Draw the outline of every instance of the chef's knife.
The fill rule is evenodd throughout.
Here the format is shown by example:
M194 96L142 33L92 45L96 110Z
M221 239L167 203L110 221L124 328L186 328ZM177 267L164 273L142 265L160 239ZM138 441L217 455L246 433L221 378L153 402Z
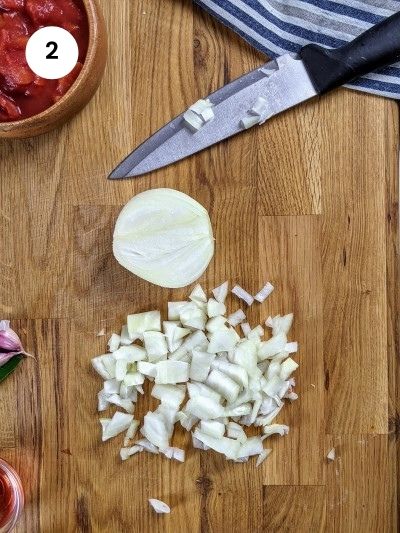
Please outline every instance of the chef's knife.
M109 179L115 179L138 176L166 166L195 153L238 133L244 131L241 122L260 96L268 101L264 119L268 119L306 100L329 91L377 69L400 60L400 11L379 24L374 26L351 42L337 49L326 49L318 45L310 44L302 48L298 55L286 54L247 74L216 91L208 97L213 105L214 119L206 123L197 133L192 133L185 125L182 113L148 139L128 156L110 175Z

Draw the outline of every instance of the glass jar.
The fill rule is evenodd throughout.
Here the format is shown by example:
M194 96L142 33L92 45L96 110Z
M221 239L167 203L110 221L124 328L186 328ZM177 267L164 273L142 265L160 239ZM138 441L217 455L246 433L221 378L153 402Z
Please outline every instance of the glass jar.
M21 514L24 504L24 496L20 478L13 468L10 465L0 458L0 533L7 533L12 530Z

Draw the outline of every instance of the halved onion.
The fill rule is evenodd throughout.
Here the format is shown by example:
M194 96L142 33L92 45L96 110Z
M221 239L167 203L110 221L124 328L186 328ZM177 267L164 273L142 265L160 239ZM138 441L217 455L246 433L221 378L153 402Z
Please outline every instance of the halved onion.
M113 245L114 256L120 264L133 273L150 282L163 287L174 288L187 286L199 278L207 267L214 253L214 239L209 215L205 208L192 198L181 192L171 189L152 189L139 194L132 198L122 210L115 225Z

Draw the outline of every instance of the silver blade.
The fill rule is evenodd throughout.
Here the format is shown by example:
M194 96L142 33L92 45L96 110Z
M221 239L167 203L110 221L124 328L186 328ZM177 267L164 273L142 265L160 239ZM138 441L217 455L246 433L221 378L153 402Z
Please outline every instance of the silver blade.
M153 171L182 159L238 133L244 131L240 123L254 105L258 97L264 97L268 103L268 109L264 117L264 121L312 97L317 94L302 62L295 55L287 54L247 74L211 94L209 98L214 105L215 119L205 124L197 133L193 133L183 124L183 114L178 116L148 139L129 155L110 175L109 179L117 179L138 176Z

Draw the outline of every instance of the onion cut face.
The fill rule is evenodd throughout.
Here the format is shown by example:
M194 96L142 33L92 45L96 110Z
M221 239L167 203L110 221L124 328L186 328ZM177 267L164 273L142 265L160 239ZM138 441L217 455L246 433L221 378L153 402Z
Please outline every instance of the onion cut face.
M192 447L203 450L213 450L238 463L245 463L253 456L257 456L257 467L267 458L271 451L263 448L264 439L277 440L273 435L287 436L289 427L276 421L287 400L293 401L297 399L293 374L300 365L289 355L297 353L298 345L287 338L294 317L290 314L266 319L267 331L260 325L251 329L242 310L238 310L227 318L224 301L228 292L228 284L224 283L212 292L216 298L209 298L200 285L194 286L187 301L168 302L168 320L163 321L159 310L129 315L120 335L112 334L109 344L109 353L92 358L92 366L104 380L103 387L98 394L98 409L104 417L100 419L103 441L126 431L119 454L123 461L144 451L180 462L185 461L185 451L175 446L173 442L175 424L179 423L187 431L192 431ZM142 422L134 418L136 400L148 387L142 387L146 379L152 382L151 394L159 403L155 410L147 412ZM246 427L258 428L258 436L248 436ZM237 285L235 292L246 300L248 294ZM116 407L126 412L117 411L114 416L102 413ZM133 442L138 429L143 437Z
M172 189L152 189L136 195L123 208L117 220L114 231L113 250L116 260L129 271L146 280L162 287L172 288L185 287L199 278L206 269L214 254L214 239L209 215L205 208L188 195Z

